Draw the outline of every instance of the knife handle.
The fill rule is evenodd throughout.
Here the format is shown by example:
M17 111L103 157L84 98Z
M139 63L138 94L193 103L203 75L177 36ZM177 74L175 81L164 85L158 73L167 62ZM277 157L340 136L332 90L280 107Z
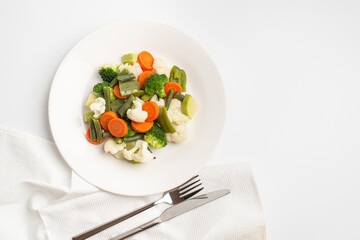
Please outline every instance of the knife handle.
M158 218L156 218L152 220L137 227L125 232L110 239L111 240L121 240L134 235L145 230L150 228L161 223L160 219Z
M159 203L157 202L153 202L149 204L131 212L127 214L100 225L86 231L73 237L72 240L82 240L86 239L115 225L133 216L137 215L137 214L146 210L152 207L157 204Z

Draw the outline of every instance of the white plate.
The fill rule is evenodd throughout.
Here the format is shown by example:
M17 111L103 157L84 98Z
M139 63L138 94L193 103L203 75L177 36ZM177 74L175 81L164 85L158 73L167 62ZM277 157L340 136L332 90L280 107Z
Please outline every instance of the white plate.
M88 182L106 191L124 195L140 196L163 192L180 184L197 173L206 165L219 141L223 129L225 117L225 97L223 85L218 71L214 63L204 49L188 35L172 27L162 24L151 22L125 22L105 26L91 33L76 44L63 60L57 71L52 84L49 100L49 118L52 134L59 151L70 166L78 175ZM155 151L156 159L146 164L132 164L125 160L116 159L103 151L103 145L92 145L86 140L85 135L88 125L83 122L83 112L88 110L84 106L86 99L94 84L100 81L97 71L99 66L105 63L120 62L121 55L132 52L137 53L143 50L149 51L155 58L159 57L164 59L170 67L175 64L186 71L188 80L187 91L200 103L200 110L191 122L191 134L188 140L181 144L169 143L167 147Z

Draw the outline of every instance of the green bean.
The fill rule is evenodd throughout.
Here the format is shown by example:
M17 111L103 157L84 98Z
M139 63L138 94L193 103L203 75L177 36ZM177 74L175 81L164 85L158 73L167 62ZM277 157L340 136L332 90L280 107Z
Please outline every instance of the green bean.
M109 86L113 88L114 86L115 88L116 84L118 84L118 79L117 77L120 76L125 75L129 73L128 69L123 69L119 74L118 76L113 79L109 84Z
M94 119L94 123L96 134L96 141L101 142L103 141L103 137L102 130L100 123L98 119Z
M135 80L131 80L131 81L124 82L120 82L119 85L121 96L125 97L129 96L138 91L141 90L141 86L140 82L139 82Z
M145 91L140 89L141 90L135 90L132 92L130 93L132 94L125 95L121 95L125 97L131 95L132 95L136 97L139 97L145 94Z
M111 106L111 111L116 112L118 111L121 106L125 103L125 100L121 99L117 99L109 105Z
M115 138L115 142L118 144L121 144L123 141L123 139L121 138Z
M110 103L111 105L110 96L110 91L111 91L110 87L104 87L103 89L104 95L106 106L105 112L106 111L111 111L111 107Z
M95 141L97 140L95 127L94 122L94 118L90 118L90 140Z
M116 76L109 84L109 86L113 88L114 87L118 84L118 80Z
M119 75L116 77L119 83L128 82L126 81L134 80L136 78L134 74L132 73L128 73L130 74L123 75Z
M124 142L126 143L133 142L139 140L143 140L144 138L144 134L143 134L137 133L139 134L136 134L130 137L124 138Z
M103 137L103 138L112 137L111 133L106 131L102 133Z
M174 98L175 98L182 102L184 98L184 94L183 96L178 90L174 96Z
M169 109L170 104L174 94L174 91L171 89L169 92L169 93L166 100L165 105L166 109Z
M132 94L123 105L119 108L118 113L122 118L125 116L126 112L132 105L132 103L135 98Z

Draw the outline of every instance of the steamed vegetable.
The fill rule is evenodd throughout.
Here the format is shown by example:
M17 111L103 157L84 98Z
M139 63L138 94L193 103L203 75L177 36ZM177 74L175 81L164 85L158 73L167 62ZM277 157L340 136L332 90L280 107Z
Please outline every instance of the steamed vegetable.
M145 85L145 83L148 77L154 74L153 72L149 71L145 71L138 76L138 80L141 85L141 88L144 89Z
M174 65L171 70L170 73L169 81L179 83L182 88L182 89L185 93L186 89L186 87L187 79L186 72L183 70Z
M91 118L90 121L90 125L89 130L90 128L89 132L90 130L90 134L89 136L91 137L89 137L91 141L96 141L97 139L96 135L96 131L94 123L94 118Z
M116 112L118 111L120 107L124 104L125 100L120 99L116 99L115 101L111 103L111 111Z
M97 144L101 144L103 142L98 142L95 140L91 140L90 133L90 128L88 128L86 135L87 140L91 143L97 145Z
M139 53L138 57L138 61L140 65L143 70L151 70L153 69L152 64L153 66L154 59L152 55L148 52L146 51L142 51L144 52Z
M167 110L166 107L161 107L160 109L160 113L158 119L159 122L161 126L165 133L173 133L177 131L171 123L169 118L167 114Z
M118 118L117 114L116 113L111 111L108 111L103 114L102 115L100 119L100 123L103 129L107 131L108 131L108 125L109 121L113 119Z
M85 104L87 107L91 107L89 106L94 102L97 97L93 92L91 92L88 97Z
M99 72L98 72L100 76L104 82L111 82L118 74L116 70L116 67L118 66L111 66L107 64L104 64L104 65L100 67Z
M103 136L101 127L100 123L98 119L94 119L94 123L96 134L96 141L98 142L102 142L103 140Z
M131 122L131 126L135 131L139 132L144 133L148 131L152 128L153 124L153 121L149 122L145 121L146 122L135 122L133 121Z
M111 87L115 87L118 83L118 79L117 77L115 78L110 82L109 86ZM125 75L129 73L128 69L124 69L119 73L118 77L119 76Z
M183 96L180 92L178 92L174 95L174 99L175 98L182 102L184 98L184 94Z
M144 138L144 134L140 133L138 133L130 137L124 137L124 142L126 143L133 142L139 140L143 140Z
M126 116L125 115L127 111L132 105L132 103L135 98L135 97L131 95L126 101L119 109L117 112L122 118Z
M135 80L136 77L135 76L133 73L128 73L130 74L120 75L115 78L118 80L119 84L120 83L132 80Z
M137 132L131 127L131 122L129 120L125 120L126 123L128 128L128 132L127 135L124 136L125 138L134 136Z
M107 86L103 88L105 101L106 104L105 105L106 109L105 107L105 111L110 111L111 109L111 105L110 105L111 103L110 94L112 91L111 87Z
M93 92L97 94L100 97L104 98L103 88L106 86L109 86L109 83L107 82L102 82L104 83L99 83L95 85L94 84L93 91Z
M165 104L166 109L169 109L170 103L173 97L174 93L173 89L171 89L168 94Z
M180 143L186 140L189 134L188 122L195 114L199 106L191 95L181 93L186 91L187 77L185 71L176 66L170 68L162 58L154 58L148 51L143 51L138 54L134 53L129 53L122 56L120 65L112 65L104 64L98 69L98 73L103 81L94 85L93 90L88 97L85 104L92 112L84 112L84 122L89 122L89 127L86 133L86 137L91 144L101 144L105 138L104 151L111 154L116 158L123 158L132 163L138 164L147 162L155 158L151 150L163 148L170 142Z
M182 113L189 117L191 120L197 111L198 111L199 107L198 103L195 100L191 95L187 94L186 94L183 101L182 106Z
M120 90L119 85L116 85L114 88L114 92L115 96L119 99L126 99L129 97L123 97L121 94Z
M162 74L160 75L156 74L152 74L154 75L149 76L146 81L145 84L145 92L149 95L157 94L160 98L164 98L166 95L164 88L164 84L167 82L167 79L166 75Z
M110 120L108 124L108 128L111 134L116 137L123 137L127 134L128 130L126 122L122 119L118 118L113 118L115 119Z
M156 149L162 148L166 146L167 144L166 136L164 131L160 128L157 126L155 125L145 134L144 139L150 146Z
M139 100L134 100L133 102L133 106L132 108L127 110L126 114L129 119L135 122L143 122L147 119L148 115L148 113L147 112L142 110L142 102L138 101Z
M126 97L132 95L138 95L134 93L143 92L143 91L139 89L141 89L141 85L138 81L134 80L129 80L131 81L121 82L119 83L119 87L121 95L121 96Z
M142 110L147 112L147 119L146 117L145 121L152 121L156 120L159 115L159 106L154 102L147 102L142 105Z
M132 63L136 62L138 55L139 54L130 53L128 54L126 54L122 56L122 63Z
M178 92L182 93L180 92L182 92L182 88L181 88L180 84L179 84L175 82L169 82L165 84L164 88L166 95L168 95L171 89L172 91L173 89L173 93L176 94Z
M89 120L93 117L94 113L95 112L88 112L84 113L84 122L89 122Z

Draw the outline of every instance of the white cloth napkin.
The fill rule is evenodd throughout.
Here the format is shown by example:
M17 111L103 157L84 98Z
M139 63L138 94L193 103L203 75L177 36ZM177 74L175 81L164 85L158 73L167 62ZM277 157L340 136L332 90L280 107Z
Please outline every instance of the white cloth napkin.
M160 196L134 197L121 196L102 191L84 181L72 172L60 155L54 143L27 134L0 127L0 239L21 239L58 240L71 239L74 235L140 207ZM203 193L221 189L230 189L231 193L221 198L136 235L129 239L165 239L178 240L183 239L260 240L265 239L265 228L261 205L250 166L246 163L232 165L208 167L201 171L200 176L204 186ZM149 210L113 227L89 239L107 239L158 216L168 206L162 205Z

